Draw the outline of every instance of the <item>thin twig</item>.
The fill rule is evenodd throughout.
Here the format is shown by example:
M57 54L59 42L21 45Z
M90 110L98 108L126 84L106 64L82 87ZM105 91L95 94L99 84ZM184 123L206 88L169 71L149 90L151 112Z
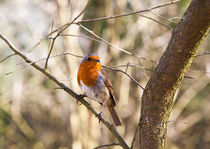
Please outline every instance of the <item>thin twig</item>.
M84 56L81 56L67 52L62 52L64 53L54 55L49 57L49 58L53 58L65 55L69 55L79 58L84 58ZM48 58L43 58L36 61L33 61L33 63L37 63L45 60ZM17 63L19 64L15 64L17 65L26 64L24 63ZM31 64L32 63L28 64L31 65Z
M3 75L9 75L13 73L23 69L27 67L28 66L30 65L25 65L21 67L9 72L8 72Z
M125 72L121 70L114 67L101 66L104 67L102 68L109 69L115 71L120 72L126 75L127 76L133 81L143 90L145 89L140 85L142 84L138 84L140 83L131 76Z
M150 12L154 15L160 18L169 22L171 22L177 24L179 22L173 21L173 20L168 18L156 13L155 12L151 10Z
M138 57L139 59L147 61L152 63L156 63L157 65L158 61L146 58L142 57Z
M203 52L205 53L200 53L195 56L196 57L198 57L206 55L210 55L210 52Z
M107 147L116 146L120 146L120 144L118 143L114 143L110 144L107 144L98 146L93 149L97 149Z
M39 46L42 41L49 39L54 39L52 38L48 37L46 38L40 39L31 49L26 52L29 53L34 50L37 46Z
M136 15L146 18L155 22L161 25L166 28L170 31L173 29L163 23L159 22L161 21L155 20L155 19L144 15L138 14Z
M70 23L67 23L58 28L54 30L47 35L45 36L48 37L49 37L53 34L62 30L62 29L70 26Z
M90 19L82 20L74 23L77 23L75 24L88 22L99 21L111 19L122 17L123 17L135 14L146 12L159 8L164 7L169 5L174 4L181 1L182 0L177 0L167 3L163 4L153 7L143 10L134 11L127 13L116 15L103 17L99 18Z
M103 41L95 39L96 38L92 38L88 36L84 35L80 35L66 34L60 34L60 36L66 36L77 37L84 38L95 41L99 42L103 42Z
M161 25L171 31L173 29L163 23L159 21L154 19L154 18L143 15L138 13L137 15L148 19L153 21ZM133 10L128 10L131 11ZM151 12L152 12L152 11L151 10Z
M134 55L132 53L125 50L119 47L118 47L115 45L111 43L110 43L96 34L92 31L87 28L79 23L78 25L83 29L94 36L102 41L107 44L125 53L129 55Z
M48 45L49 50L47 51L49 51L46 61L45 65L45 69L47 69L48 61L53 48L54 44L56 38L53 38L52 41L50 39ZM52 20L51 32L52 32L54 24L54 21ZM50 37L51 39L51 36Z
M128 69L130 65L129 61L126 65L125 73L127 73Z
M9 55L1 60L0 59L0 63L1 63L7 59L17 54L14 54L16 53Z
M49 58L51 53L54 46L55 41L60 34L61 33L65 30L72 24L82 15L89 5L91 0L89 0L86 5L84 9L69 23L65 25L64 26L64 27L60 29L56 35L52 40L52 41L49 51L46 61L45 66L45 70L47 67ZM53 32L52 30L51 34Z
M139 68L140 69L152 72L154 72L154 70L152 69L146 68L138 65L130 64L129 63L129 67ZM110 66L113 67L127 67L127 65L116 65L114 66Z
M138 61L140 67L142 67L141 60L139 57L136 57ZM146 74L145 70L142 70L143 73L147 80L149 79L148 75Z
M196 79L190 76L184 76L185 79Z
M36 69L42 73L55 83L65 91L77 100L81 102L84 106L96 116L98 115L98 114L89 103L85 100L79 95L72 90L64 84L61 82L57 80L58 79L49 73L49 72L42 68L31 60L21 51L14 46L6 37L1 34L0 33L0 38L7 44L14 53L18 55L23 59L24 59L26 63L31 63L31 67L32 66ZM101 117L101 121L113 135L118 141L121 146L125 149L129 149L128 145L126 143L116 130L114 126L108 122L103 119L105 118Z

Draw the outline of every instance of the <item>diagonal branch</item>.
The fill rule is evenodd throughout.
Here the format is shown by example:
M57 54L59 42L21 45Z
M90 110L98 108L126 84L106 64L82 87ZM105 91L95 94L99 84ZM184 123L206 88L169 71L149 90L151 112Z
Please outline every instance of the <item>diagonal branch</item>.
M61 88L73 97L78 101L80 101L82 105L83 105L96 116L98 115L98 114L88 102L84 100L84 98L80 95L79 95L69 88L64 84L58 80L57 79L57 78L52 75L43 68L42 68L37 64L35 63L31 60L21 51L12 44L6 37L1 34L0 33L0 38L6 43L15 54L19 56L23 59L24 59L26 63L30 63L31 65L32 66L46 76L55 83ZM113 125L108 122L103 118L101 118L101 121L113 135L118 141L121 146L125 149L129 149L128 145L126 143L123 139L119 134Z
M117 67L112 67L102 66L103 68L108 69L115 71L121 72L122 73L129 77L132 81L134 81L143 91L144 89L144 88L141 84L140 85L138 81L131 76L125 72L121 70L116 68Z
M92 31L87 28L79 23L78 25L83 29L92 35L99 39L103 42L109 45L110 46L115 48L129 55L134 55L134 54L119 47L118 47L115 45L107 41L96 34Z
M170 31L172 31L172 28L169 26L168 26L165 24L159 21L154 19L154 18L143 15L139 14L137 15L145 18L146 18L155 22L161 25L166 28Z
M1 60L0 59L0 63L1 63L7 59L11 57L16 55L17 54L13 54L9 55Z

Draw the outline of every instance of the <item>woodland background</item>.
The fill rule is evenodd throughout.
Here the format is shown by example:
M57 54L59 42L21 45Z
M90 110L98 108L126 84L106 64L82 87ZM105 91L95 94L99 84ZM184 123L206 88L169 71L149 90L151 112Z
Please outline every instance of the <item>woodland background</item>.
M115 142L113 137L103 125L99 123L97 118L70 96L63 91L55 88L58 87L52 82L17 56L13 56L3 61L3 59L13 53L0 39L0 149L67 149L71 148L76 149L88 149L101 145ZM139 82L144 88L149 78L153 69L166 48L171 35L172 30L179 21L190 1L186 0L178 3L147 12L109 20L81 23L86 27L110 43L141 57L141 66L136 58L127 54L112 46L110 46L103 42L99 42L89 39L94 37L86 31L75 24L71 25L64 33L69 36L61 36L56 39L51 56L60 55L49 59L48 70L62 82L78 93L82 93L76 81L77 72L81 59L70 54L58 55L67 52L77 55L82 56L93 51L101 56L103 66L114 66L125 71ZM210 70L210 37L208 36L201 45L198 54L188 72L186 77L176 95L174 109L168 123L167 149L196 149L200 148L205 149L210 148ZM0 32L5 35L20 49L29 57L35 61L46 58L49 48L49 39L45 39L47 34L68 22L77 16L83 9L88 1L84 0L71 0L67 1L56 0L52 1L48 0L0 0ZM143 91L139 86L128 77L122 73L110 70L106 70L115 90L117 102L117 110L123 122L123 127L116 128L128 144L131 144L140 115L140 102ZM125 13L134 10L141 10L169 2L168 0L162 0L154 1L150 0L144 1L130 0L102 1L92 0L84 13L79 19L88 19ZM87 99L99 113L101 109L100 105ZM45 61L41 61L37 63L44 67ZM108 115L104 112L105 119L110 120ZM133 148L137 148L138 142L137 140ZM141 15L149 17L150 19L140 16ZM150 18L154 19L159 22L156 22ZM141 70L142 67L147 70Z

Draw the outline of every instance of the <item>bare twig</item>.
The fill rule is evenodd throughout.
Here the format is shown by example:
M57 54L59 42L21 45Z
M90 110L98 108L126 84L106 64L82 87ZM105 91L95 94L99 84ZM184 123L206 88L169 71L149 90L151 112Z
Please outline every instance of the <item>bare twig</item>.
M72 24L82 15L89 5L91 0L89 0L86 5L84 9L69 23L62 26L64 27L60 29L56 35L52 40L52 41L49 51L46 61L45 66L45 70L47 67L49 58L53 48L55 41L60 34L61 33L65 30ZM51 35L50 33L48 36L49 37ZM52 33L54 31L50 32Z
M27 67L28 66L30 65L25 65L21 67L9 72L5 73L5 75L9 75L13 73L23 69Z
M114 143L110 144L107 144L98 146L93 149L97 149L107 147L116 146L120 146L120 144L118 143Z
M168 3L162 4L157 6L142 10L134 11L127 13L116 15L104 17L91 19L82 20L74 23L77 23L75 24L87 22L99 21L111 19L122 17L123 17L135 14L146 12L159 8L164 7L169 5L174 4L181 1L182 0L174 0L176 1L172 1Z
M0 38L7 44L14 53L18 55L23 59L24 59L26 63L30 63L33 67L42 73L51 80L55 83L65 91L77 100L81 102L84 106L96 116L98 115L98 114L87 101L84 100L82 96L79 95L69 88L64 84L58 80L57 79L57 78L52 75L44 69L42 68L31 60L21 51L14 46L6 37L1 34L0 33ZM113 125L106 121L105 121L103 117L101 117L101 121L113 135L118 141L121 146L125 149L129 149L128 145L126 143L116 130Z
M184 76L185 79L196 79L190 76Z
M62 34L59 36L66 36L77 37L84 38L95 41L99 42L103 42L100 40L98 40L94 38L89 37L89 36L84 35L80 35L66 34Z
M129 67L139 68L140 69L152 72L154 72L154 70L152 69L147 68L137 65L131 64L129 63ZM110 66L113 67L127 67L128 65L116 65L114 66Z
M166 28L170 31L173 29L163 23L159 22L161 21L155 20L155 19L144 15L138 14L136 14L142 17L146 18L155 22L161 25Z
M14 54L16 53L9 55L1 60L0 59L0 63L1 63L7 59L17 54Z
M45 65L45 69L47 69L47 66L50 55L52 51L55 40L55 38L53 38L52 41L50 39L48 45L49 50L47 51L49 51L46 61ZM52 32L54 24L54 20L52 20L51 32ZM50 37L51 39L51 36Z
M137 15L148 19L153 21L161 25L171 31L173 29L163 23L159 22L161 21L156 20L153 18L143 15L138 13ZM128 10L131 11L133 10ZM151 12L152 12L152 11L151 10Z
M177 24L179 22L174 21L171 19L170 19L158 14L151 10L150 12L154 15L160 18L169 22L171 22Z
M58 28L49 33L46 37L49 37L53 34L57 32L60 32L62 29L70 26L70 23L67 23Z
M39 46L42 41L49 39L54 39L52 38L48 37L46 38L40 39L31 49L26 52L29 53L34 50L37 46Z
M152 63L156 63L157 65L158 61L146 58L142 57L138 57L138 59L144 60Z
M125 73L127 73L128 69L130 65L129 61L126 65Z
M51 56L49 58L53 58L65 55L69 55L79 58L83 58L85 57L81 56L67 52L63 52L63 53ZM36 63L46 60L47 58L43 58L36 61L33 61L33 63ZM26 64L24 63L17 63L19 64L15 64L17 65ZM32 63L29 63L30 66Z
M133 54L132 53L125 50L119 47L118 47L115 45L107 41L96 34L92 31L87 28L79 23L78 25L83 29L94 36L102 41L107 44L125 53L129 55L135 55Z
M205 53L200 53L195 56L196 57L198 57L206 55L210 55L210 52L203 52Z
M125 72L121 70L114 67L101 66L104 67L102 68L109 69L115 71L120 72L126 75L127 76L133 81L143 90L145 89L140 85L142 84L138 84L140 83L131 76Z

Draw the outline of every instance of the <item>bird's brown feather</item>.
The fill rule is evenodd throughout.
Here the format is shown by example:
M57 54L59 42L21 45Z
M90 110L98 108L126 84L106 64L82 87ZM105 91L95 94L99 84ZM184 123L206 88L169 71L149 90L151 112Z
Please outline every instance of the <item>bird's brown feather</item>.
M113 88L111 83L107 78L108 77L104 77L107 79L104 80L104 83L108 89L109 90L110 98L105 101L105 103L110 113L112 118L115 125L118 126L122 125L122 124L117 113L115 109L116 104L115 99ZM102 74L106 76L106 74L104 70L100 71L102 72Z

